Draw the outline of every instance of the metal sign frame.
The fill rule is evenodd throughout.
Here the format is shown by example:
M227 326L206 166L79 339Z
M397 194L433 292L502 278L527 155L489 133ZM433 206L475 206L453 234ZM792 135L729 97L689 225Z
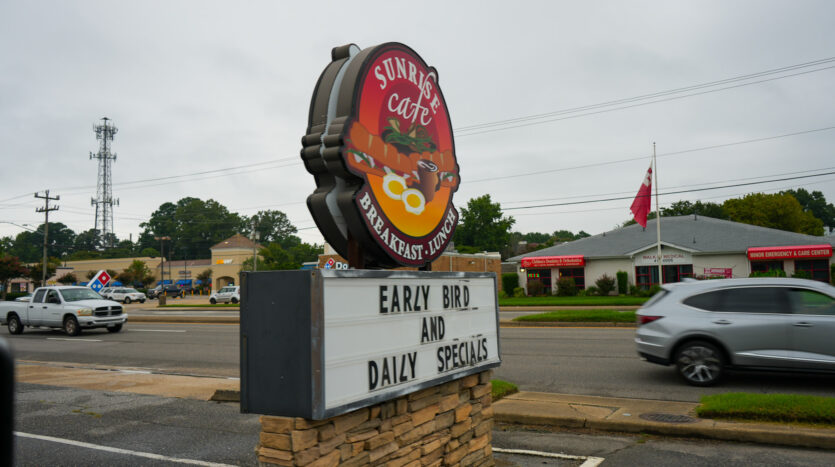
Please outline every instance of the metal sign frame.
M495 308L495 341L496 357L441 374L430 379L390 389L385 392L371 393L361 399L326 408L325 391L326 375L325 360L325 315L324 290L326 281L342 278L375 281L391 279L407 279L418 282L425 279L446 280L490 279L495 293L496 276L492 273L365 270L315 270L311 271L274 271L242 273L241 331L241 412L303 417L316 420L325 419L499 366L501 362L501 353L497 296L493 293L492 304Z

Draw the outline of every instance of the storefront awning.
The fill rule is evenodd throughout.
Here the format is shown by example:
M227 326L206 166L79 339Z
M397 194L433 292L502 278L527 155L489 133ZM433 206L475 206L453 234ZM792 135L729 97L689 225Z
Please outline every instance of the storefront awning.
M787 259L828 258L832 256L832 245L826 244L820 245L791 246L775 247L754 247L748 248L747 253L748 259L752 261L782 260Z
M585 265L584 255L568 255L566 256L553 256L525 257L521 259L521 266L524 268L543 268L566 267L579 267Z

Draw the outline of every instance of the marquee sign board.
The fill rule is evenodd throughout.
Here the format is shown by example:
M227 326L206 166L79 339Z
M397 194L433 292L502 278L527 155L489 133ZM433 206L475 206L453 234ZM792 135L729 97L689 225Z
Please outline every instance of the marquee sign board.
M245 412L324 419L498 366L501 362L495 274L489 273L347 270L317 270L313 271L274 271L244 274L241 315L241 409Z
M451 200L460 183L451 122L443 95L438 84L438 73L409 47L398 43L388 43L361 50L353 44L333 49L331 62L325 69L316 86L311 104L308 129L301 153L307 169L315 177L317 188L308 199L308 207L325 238L341 256L348 258L348 238L356 239L362 247L366 264L375 267L424 266L442 254L451 238L459 216Z

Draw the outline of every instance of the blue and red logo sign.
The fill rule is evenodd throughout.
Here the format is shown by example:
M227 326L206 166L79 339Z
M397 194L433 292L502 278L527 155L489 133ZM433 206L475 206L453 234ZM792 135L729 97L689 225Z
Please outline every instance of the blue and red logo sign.
M101 270L93 277L87 285L89 287L94 291L98 292L108 284L111 279L109 275L105 270Z

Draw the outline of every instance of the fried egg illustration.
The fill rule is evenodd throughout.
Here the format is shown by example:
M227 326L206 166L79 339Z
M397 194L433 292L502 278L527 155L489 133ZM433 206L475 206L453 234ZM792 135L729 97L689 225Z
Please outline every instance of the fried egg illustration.
M425 197L420 190L413 188L407 188L402 193L402 198L406 211L417 215L422 213L425 207L426 202Z
M407 187L405 179L401 176L392 172L384 176L383 181L383 188L386 194L391 198L399 201Z

